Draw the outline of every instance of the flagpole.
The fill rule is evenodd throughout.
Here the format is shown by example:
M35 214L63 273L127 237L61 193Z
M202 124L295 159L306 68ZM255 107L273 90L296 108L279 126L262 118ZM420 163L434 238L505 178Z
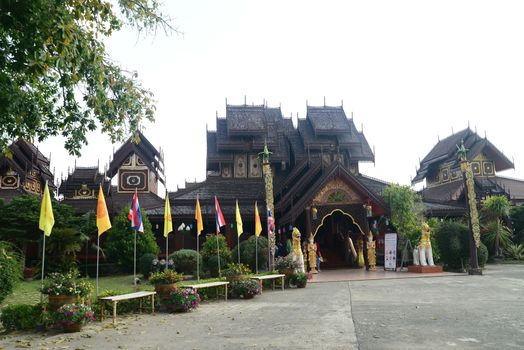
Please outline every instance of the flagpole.
M239 241L240 234L239 236L237 232L237 240L238 256L238 263L240 264L240 240Z
M199 241L198 224L197 227L197 234L196 238L197 248L197 281L199 281L199 256L200 258L199 249Z
M169 253L168 246L169 248L168 239L169 233L166 237L166 263L167 265L165 266L168 266Z
M41 281L41 290L40 301L42 304L43 300L43 292L44 280L45 262L45 249L46 235L44 232L43 239L43 243L42 258L42 262Z
M99 260L100 242L100 235L97 235L97 256L96 275L96 292L95 299L98 299L99 291Z
M218 237L220 233L219 231L216 235L217 248L218 262L218 269L219 277L221 277L221 266L220 262L219 247L219 241Z
M256 247L256 274L258 274L258 236L255 235Z
M134 286L135 292L137 289L136 272L136 259L137 241L137 230L134 230Z

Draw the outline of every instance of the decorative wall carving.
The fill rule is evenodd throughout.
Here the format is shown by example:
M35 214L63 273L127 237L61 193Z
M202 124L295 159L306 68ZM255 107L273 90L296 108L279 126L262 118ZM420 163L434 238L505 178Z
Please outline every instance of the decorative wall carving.
M342 203L347 204L358 203L362 203L363 199L352 189L343 181L339 179L334 179L327 183L325 187L320 190L314 198L312 202L315 205L319 205L331 203Z

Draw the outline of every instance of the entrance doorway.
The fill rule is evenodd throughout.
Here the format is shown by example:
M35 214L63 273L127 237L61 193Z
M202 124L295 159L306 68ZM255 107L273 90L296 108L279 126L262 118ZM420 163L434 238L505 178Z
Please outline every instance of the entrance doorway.
M346 213L339 209L335 209L329 214L322 218L322 223L317 229L315 235L315 240L319 245L321 254L325 261L321 265L321 269L329 268L358 267L353 256L352 256L348 241L348 236L353 241L355 250L357 249L358 239L363 236L363 231L350 214Z

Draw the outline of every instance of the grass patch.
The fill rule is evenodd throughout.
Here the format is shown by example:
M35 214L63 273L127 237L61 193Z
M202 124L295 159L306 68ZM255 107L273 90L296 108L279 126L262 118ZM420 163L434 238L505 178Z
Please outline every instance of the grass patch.
M41 280L35 280L31 281L23 281L16 286L12 294L8 296L0 306L2 307L14 304L34 304L40 301L40 296L39 289L41 284ZM124 293L129 293L134 292L133 275L119 275L121 276L99 277L99 293L101 294L106 290L118 290ZM152 285L146 283L138 285L138 290L150 291L155 289ZM93 284L93 287L96 288L96 279L91 278L86 280ZM95 289L91 294L91 300L95 300Z

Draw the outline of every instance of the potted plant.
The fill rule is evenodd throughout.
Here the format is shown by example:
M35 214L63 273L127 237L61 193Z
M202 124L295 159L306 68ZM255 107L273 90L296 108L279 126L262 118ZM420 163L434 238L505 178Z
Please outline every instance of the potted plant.
M28 281L32 281L35 273L35 269L32 267L25 267L23 272L24 280Z
M183 275L169 269L165 269L164 271L151 274L149 278L149 282L155 287L155 291L162 297L167 297L172 289L176 287L176 283L183 280Z
M165 299L165 303L168 309L174 312L187 312L197 308L201 301L200 297L198 293L195 289L191 288L180 288L175 287L171 289L169 295Z
M85 321L94 320L94 313L88 305L82 304L65 304L58 309L54 315L54 319L57 324L61 325L66 333L76 332L80 331Z
M231 284L231 293L233 297L237 297L245 299L252 299L255 295L260 293L260 286L257 281L248 279L236 281Z
M241 280L245 278L245 275L252 273L252 272L248 266L244 264L240 263L231 263L226 266L226 268L222 271L222 275L226 278L227 281L232 282Z
M49 304L49 308L52 312L58 310L62 305L76 303L80 299L86 299L90 295L92 288L91 284L85 281L77 281L78 273L71 271L67 273L52 273L48 275L41 290L42 293L48 295Z
M277 269L281 274L285 274L287 281L293 275L296 268L297 268L297 264L289 254L288 256L284 257L278 257L275 261L275 269Z
M297 288L305 288L307 284L308 276L306 273L301 272L294 274L291 278L291 283L295 285L296 285Z

